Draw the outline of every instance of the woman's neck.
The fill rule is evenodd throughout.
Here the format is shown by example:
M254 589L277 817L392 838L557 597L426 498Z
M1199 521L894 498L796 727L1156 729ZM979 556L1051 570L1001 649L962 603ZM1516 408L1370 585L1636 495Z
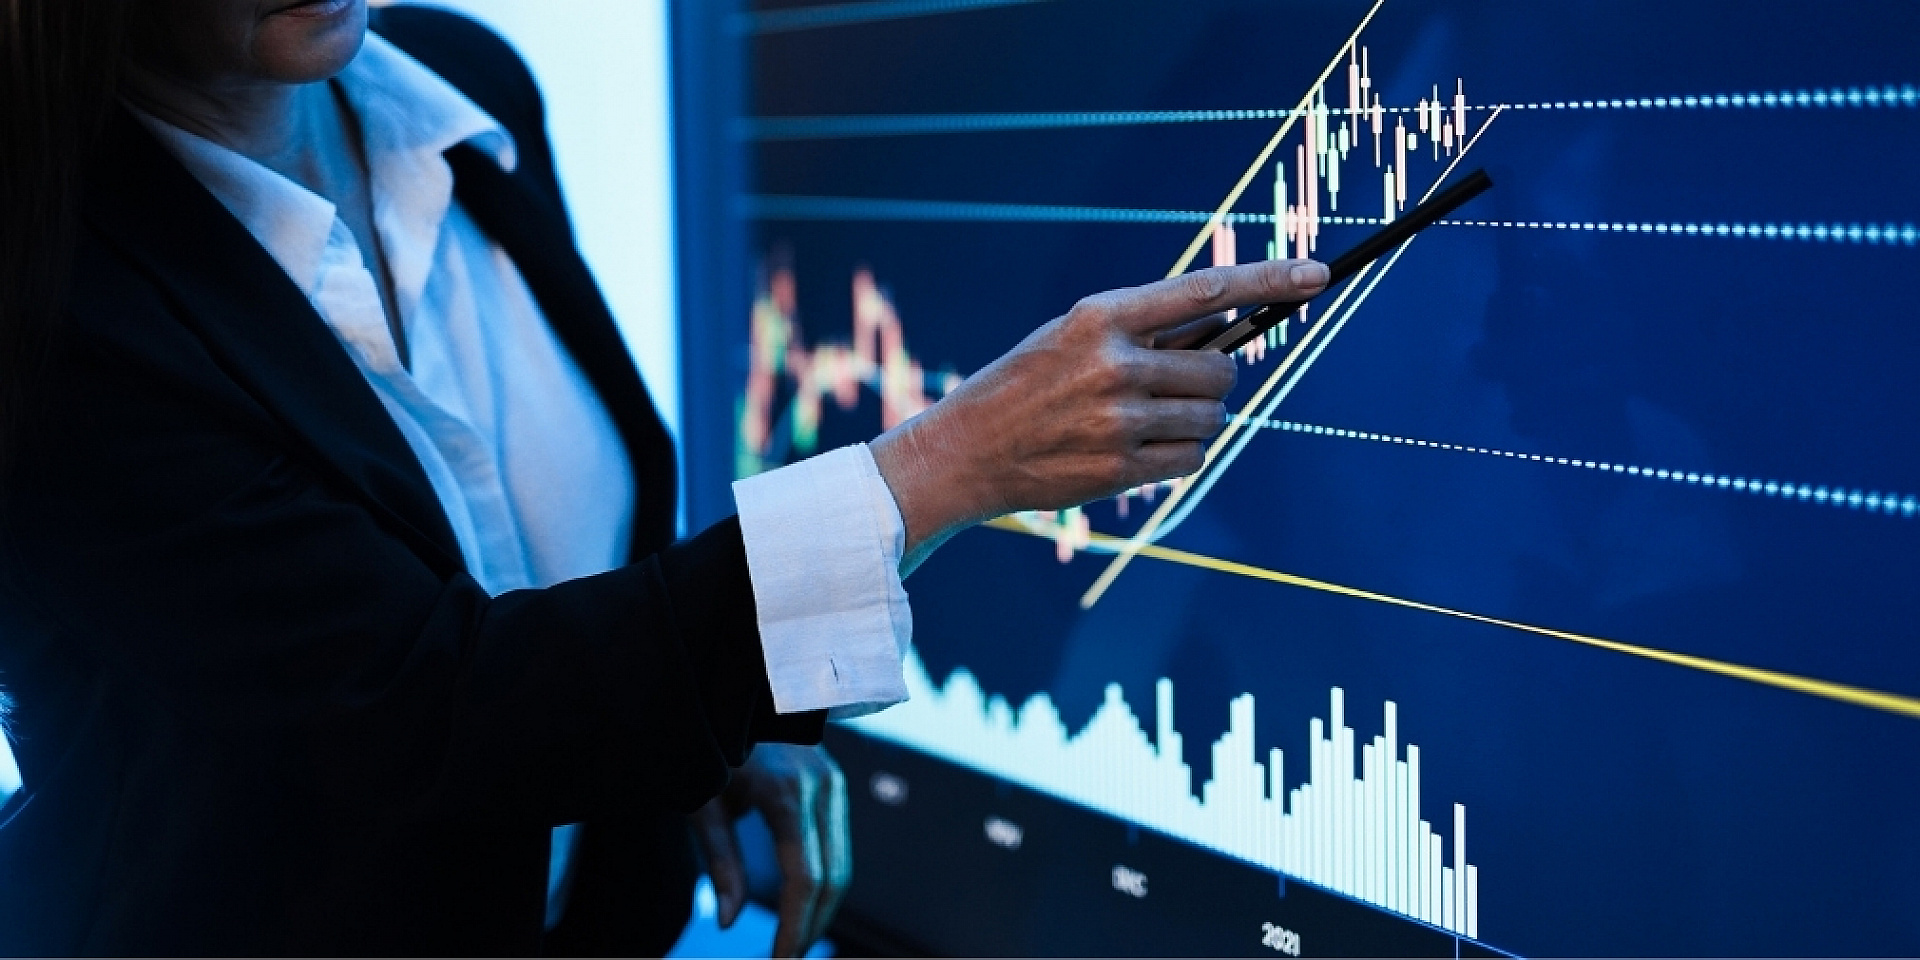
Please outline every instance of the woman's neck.
M130 103L158 119L239 153L337 204L356 204L367 190L365 166L360 157L358 134L332 80L294 85L259 81L192 81L136 65L130 67L122 90Z
M189 81L172 74L135 67L131 68L123 89L129 102L160 120L248 157L340 207L350 226L370 217L370 184L357 126L333 79L301 84L250 82Z
M335 80L302 84L185 82L176 76L133 66L123 88L129 102L158 119L248 157L331 202L356 239L381 295L403 363L407 353L405 333L396 319L397 307L381 241L375 228L372 179L361 130Z
M191 80L136 64L130 65L122 90L130 103L159 119L278 170L310 147L315 107L331 108L325 82L299 85L247 80Z

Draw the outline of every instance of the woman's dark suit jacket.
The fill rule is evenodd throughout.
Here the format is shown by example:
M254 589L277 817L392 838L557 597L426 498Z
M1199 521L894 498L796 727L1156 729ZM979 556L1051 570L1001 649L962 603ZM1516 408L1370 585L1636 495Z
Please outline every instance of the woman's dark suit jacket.
M497 37L451 14L389 9L375 27L462 89L516 137L522 164L512 176L465 147L450 151L460 202L517 263L552 325L612 413L639 479L633 563L602 575L492 599L471 579L430 484L389 416L315 309L243 227L129 115L118 116L86 184L85 231L51 380L0 507L0 681L17 700L14 733L27 788L0 815L0 951L8 954L539 953L550 826L589 820L588 884L577 893L615 918L647 908L645 849L661 824L714 796L757 739L818 740L822 715L775 717L767 685L740 533L731 521L674 545L674 451L570 233L553 172L539 96L525 67Z

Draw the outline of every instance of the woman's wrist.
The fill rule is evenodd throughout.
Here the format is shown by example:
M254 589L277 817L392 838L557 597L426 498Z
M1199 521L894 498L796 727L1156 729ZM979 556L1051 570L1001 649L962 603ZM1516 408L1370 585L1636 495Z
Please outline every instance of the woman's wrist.
M872 442L869 450L900 511L906 534L903 575L948 537L975 523L1019 509L1061 509L1149 482L1194 474L1203 467L1206 448L1227 419L1224 399L1234 387L1238 367L1230 356L1212 351L1155 348L1163 334L1177 337L1198 319L1246 304L1301 301L1325 288L1326 268L1303 261L1271 261L1259 264L1210 268L1144 286L1094 295L1036 331L1010 352L968 378L936 404Z
M903 576L919 565L920 561L956 533L999 512L984 502L979 493L990 488L972 467L965 445L942 442L936 425L927 421L931 412L888 431L868 444L876 465L899 510L906 533L902 567Z

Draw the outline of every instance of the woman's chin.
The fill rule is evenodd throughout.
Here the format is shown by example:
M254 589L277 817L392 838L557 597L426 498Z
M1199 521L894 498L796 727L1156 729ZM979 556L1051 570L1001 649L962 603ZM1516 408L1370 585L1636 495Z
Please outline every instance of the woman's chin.
M282 82L307 83L332 78L354 59L364 42L368 20L366 0L319 0L274 12L259 23L253 46L255 61L261 71Z

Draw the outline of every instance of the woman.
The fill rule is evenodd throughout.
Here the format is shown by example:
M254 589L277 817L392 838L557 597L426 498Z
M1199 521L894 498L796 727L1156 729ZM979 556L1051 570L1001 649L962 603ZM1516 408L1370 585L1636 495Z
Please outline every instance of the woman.
M23 789L0 832L0 949L10 953L539 952L552 826L700 808L760 741L816 742L826 714L878 709L902 697L898 664L910 630L900 578L955 531L1010 510L1057 508L1197 469L1235 372L1221 355L1154 348L1203 336L1220 309L1317 293L1324 268L1283 262L1222 269L1084 300L920 416L874 440L737 485L740 516L673 544L673 451L567 232L540 129L537 97L506 62L447 60L446 77L467 72L468 97L368 30L363 0L1 0L6 156L0 158L0 415L5 418L0 667L16 700Z

